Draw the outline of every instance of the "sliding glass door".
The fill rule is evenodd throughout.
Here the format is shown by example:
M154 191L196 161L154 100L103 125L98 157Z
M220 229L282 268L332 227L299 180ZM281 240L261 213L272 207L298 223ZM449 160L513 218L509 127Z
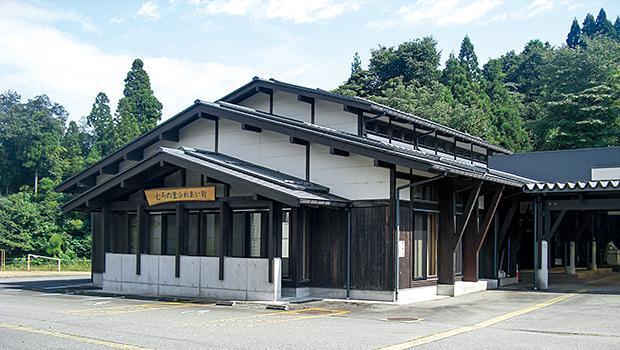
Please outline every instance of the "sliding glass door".
M413 280L423 280L437 275L437 240L438 222L436 213L419 212L415 212L414 216L415 220L414 227L414 232L412 244L413 257L412 261L413 265Z

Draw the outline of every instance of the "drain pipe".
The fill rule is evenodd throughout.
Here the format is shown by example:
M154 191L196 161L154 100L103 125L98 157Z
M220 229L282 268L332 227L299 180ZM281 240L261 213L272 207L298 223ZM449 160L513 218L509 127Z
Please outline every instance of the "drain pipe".
M398 247L399 243L400 221L400 191L407 188L412 188L433 182L439 180L448 176L447 172L434 177L419 181L408 184L403 185L396 187L395 200L395 252L394 261L395 265L394 286L394 302L398 302L399 280L399 251ZM414 219L412 215L412 226ZM412 201L412 198L409 199Z
M346 278L346 299L350 299L351 287L351 231L352 227L351 222L351 204L347 204L345 208L347 215L347 247Z

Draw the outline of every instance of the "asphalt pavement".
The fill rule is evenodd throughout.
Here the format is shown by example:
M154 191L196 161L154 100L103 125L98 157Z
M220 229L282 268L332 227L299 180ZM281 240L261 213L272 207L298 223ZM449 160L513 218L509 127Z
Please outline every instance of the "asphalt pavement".
M90 281L79 277L0 278L0 349L223 349L343 349L405 349L415 347L430 349L593 349L620 349L620 274L609 273L591 278L587 281L558 286L547 292L535 292L526 287L491 291L400 306L395 305L335 302L314 302L295 305L288 311L267 310L263 305L250 303L233 306L218 306L208 301L197 302L139 299L115 296L89 295L85 285Z

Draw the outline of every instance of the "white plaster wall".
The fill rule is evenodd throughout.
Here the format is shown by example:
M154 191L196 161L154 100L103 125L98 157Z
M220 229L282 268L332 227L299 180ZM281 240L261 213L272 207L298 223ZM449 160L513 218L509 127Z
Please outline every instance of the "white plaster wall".
M279 91L274 91L273 102L273 114L284 116L294 119L306 122L311 122L311 104L297 100L298 95Z
M357 116L356 114L345 112L342 104L335 103L321 100L316 100L315 105L315 123L321 125L327 126L336 129L354 134L358 134Z
M251 108L268 113L269 111L269 95L264 93L257 93L244 100L239 102L238 104L247 107Z
M312 144L310 152L310 175L311 181L324 185L330 188L330 193L342 196L346 198L357 200L372 199L386 199L390 198L389 191L389 170L384 168L375 167L371 158L353 154L348 157L337 156L329 154L329 148L321 145Z
M281 277L280 270L281 263L280 259L274 259L274 283L268 283L268 273L269 264L268 259L238 258L226 257L224 264L224 280L219 280L219 257L205 257L181 256L180 277L175 277L175 257L160 255L141 255L141 275L136 275L136 256L132 254L120 254L106 253L106 271L103 275L103 289L108 292L149 295L197 297L221 299L260 300L273 300L275 296L281 299L281 287L279 283Z
M591 171L591 180L615 180L620 179L620 167L610 167L608 168L592 168Z
M179 130L179 145L205 150L214 151L215 149L215 122L211 120L200 118Z
M227 155L238 158L295 176L305 178L305 147L299 145L291 144L287 135L280 134L266 130L259 133L244 130L240 129L242 124L227 120L220 120L220 139L219 151Z

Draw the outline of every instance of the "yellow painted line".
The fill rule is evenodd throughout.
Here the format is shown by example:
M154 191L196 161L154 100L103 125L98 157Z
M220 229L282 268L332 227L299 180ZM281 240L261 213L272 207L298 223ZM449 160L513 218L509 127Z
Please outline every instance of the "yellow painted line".
M148 348L110 341L82 336L74 334L35 328L31 327L0 322L0 328L13 330L48 336L75 341L83 343L107 347L115 349L130 350L143 350Z
M176 326L186 327L207 326L240 321L240 325L248 327L299 320L306 319L323 317L346 314L350 311L342 310L335 310L319 308L306 308L306 309L283 311L259 314L255 315L234 317L210 320L200 322L182 323L177 323ZM318 314L304 315L302 314L309 311L326 312L323 314ZM271 319L277 316L283 317L288 316L287 318ZM255 323L243 324L244 321L253 321Z
M394 350L407 349L437 341L465 333L485 328L510 319L516 317L550 306L573 297L578 294L571 293L559 296L538 304L537 304L496 317L473 325L461 327L454 329L413 339L413 340L402 343L380 348L382 350Z
M115 315L119 314L140 312L147 311L163 310L181 308L195 306L196 304L169 302L163 302L161 303L154 303L131 305L112 306L108 307L94 308L74 310L64 311L64 313L76 315Z

